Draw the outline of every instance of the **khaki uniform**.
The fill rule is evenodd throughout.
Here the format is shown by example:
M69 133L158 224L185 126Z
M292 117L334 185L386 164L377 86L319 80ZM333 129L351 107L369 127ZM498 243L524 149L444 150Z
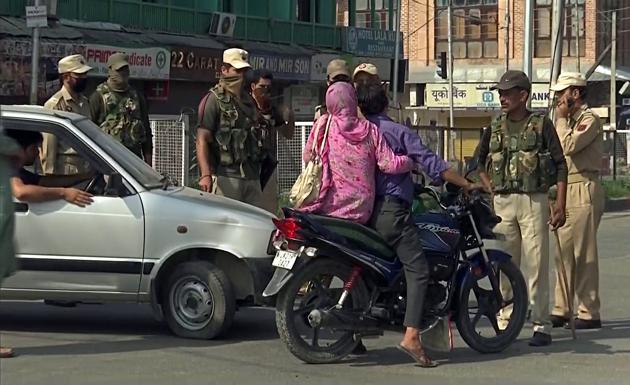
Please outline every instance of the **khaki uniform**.
M599 178L599 168L603 152L602 127L598 116L586 106L582 106L570 119L562 118L557 120L556 129L562 145L568 168L568 179L566 213L566 224L558 230L565 268L570 288L575 288L575 295L578 301L578 318L586 320L600 320L599 279L597 243L597 231L604 209L605 196ZM555 304L552 314L563 317L570 317L569 308L562 291L557 272L556 274Z
M43 133L43 138L42 149L40 157L43 173L47 175L52 174L64 175L79 174L87 172L89 168L89 164L81 157L77 153L75 150L59 140L55 135L47 133ZM89 119L91 115L89 101L84 95L80 95L75 99L64 86L61 90L54 94L44 105L45 108L76 113L84 116Z

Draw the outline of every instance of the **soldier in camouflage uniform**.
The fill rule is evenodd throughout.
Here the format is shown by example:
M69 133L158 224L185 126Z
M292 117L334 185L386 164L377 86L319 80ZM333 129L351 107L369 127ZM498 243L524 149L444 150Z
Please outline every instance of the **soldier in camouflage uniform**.
M137 90L129 85L130 70L127 55L122 53L115 53L108 58L109 75L107 81L100 84L90 98L90 106L94 122L105 132L109 134L138 156L144 159L147 164L152 165L152 134L149 122L147 109L145 100Z
M507 71L493 88L499 90L502 114L492 122L491 129L485 130L479 146L479 174L487 189L494 192L494 209L503 221L494 228L494 232L505 237L505 249L516 265L520 265L522 251L529 271L528 287L534 333L529 343L532 346L543 346L551 344L549 306L549 224L554 230L564 225L567 184L567 166L559 139L552 122L545 116L528 111L526 107L532 84L522 71ZM499 329L504 329L511 315L511 307L507 306L500 311L498 322ZM556 203L551 213L547 195L549 187L557 183L558 192ZM501 280L503 296L508 299L512 297L508 280Z
M86 59L81 55L77 54L62 58L58 63L58 70L62 84L61 90L56 93L44 104L45 108L77 113L91 119L91 113L88 99L83 93L87 83L87 74L92 68L86 64ZM42 170L45 175L56 174L61 174L65 175L86 173L89 168L89 164L77 154L75 150L64 143L58 141L55 135L43 132L44 139L40 156Z
M262 189L260 181L261 167L264 151L262 130L257 120L256 104L244 86L244 72L250 68L247 51L235 47L224 51L220 82L209 90L199 104L198 115L199 126L197 132L197 156L200 172L199 186L203 191L212 192L259 207L263 207Z
M337 82L345 82L350 83L351 81L350 71L348 65L346 61L342 59L333 59L327 66L327 87ZM314 123L319 119L319 117L326 114L326 104L315 106ZM358 109L359 117L363 117L359 109Z

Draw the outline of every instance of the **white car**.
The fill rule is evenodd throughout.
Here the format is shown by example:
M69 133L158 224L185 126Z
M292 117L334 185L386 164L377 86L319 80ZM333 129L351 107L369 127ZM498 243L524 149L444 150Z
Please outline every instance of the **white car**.
M151 303L158 317L164 318L175 335L193 338L214 338L230 327L237 305L262 305L262 292L273 272L271 265L274 253L269 243L274 227L271 214L261 209L229 199L189 188L172 186L169 178L163 177L90 121L79 115L32 106L2 106L2 122L5 129L29 130L52 134L75 150L98 174L80 187L94 194L94 203L83 208L58 200L41 203L15 202L15 213L18 272L4 281L0 294L1 300L41 300L81 302L126 302Z

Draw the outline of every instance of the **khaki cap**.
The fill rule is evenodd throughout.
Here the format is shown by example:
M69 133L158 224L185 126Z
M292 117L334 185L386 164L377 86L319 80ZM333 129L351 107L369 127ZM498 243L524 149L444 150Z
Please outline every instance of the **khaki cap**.
M248 62L248 56L249 56L248 52L242 49L236 48L231 48L223 51L223 63L228 64L232 66L237 69L247 68L251 66Z
M551 87L550 86L550 90L555 91L562 91L569 87L575 86L576 87L586 87L587 83L585 76L580 73L576 72L566 72L560 74L557 80L556 84Z
M59 60L58 65L58 74L69 73L75 73L82 74L86 73L92 69L92 67L88 66L84 57L78 54L67 56Z
M507 90L518 87L528 90L531 90L531 83L529 79L525 73L521 71L513 70L509 70L504 73L497 84L491 87L491 90Z
M327 77L331 80L340 75L344 75L350 78L350 73L348 65L346 61L341 59L335 59L330 61L327 67Z
M374 76L378 76L378 70L376 66L374 64L370 63L362 63L357 66L354 71L353 76L353 80L357 75L358 73L363 72L367 73Z
M128 55L124 53L119 52L111 55L108 59L107 63L108 67L116 71L117 71L126 66L129 66L128 59Z

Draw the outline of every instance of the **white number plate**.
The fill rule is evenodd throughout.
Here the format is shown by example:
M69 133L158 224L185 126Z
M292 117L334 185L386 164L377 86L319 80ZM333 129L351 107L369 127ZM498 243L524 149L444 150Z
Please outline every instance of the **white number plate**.
M297 252L282 250L278 250L272 264L273 266L283 268L289 270L291 270L295 262L299 255Z

